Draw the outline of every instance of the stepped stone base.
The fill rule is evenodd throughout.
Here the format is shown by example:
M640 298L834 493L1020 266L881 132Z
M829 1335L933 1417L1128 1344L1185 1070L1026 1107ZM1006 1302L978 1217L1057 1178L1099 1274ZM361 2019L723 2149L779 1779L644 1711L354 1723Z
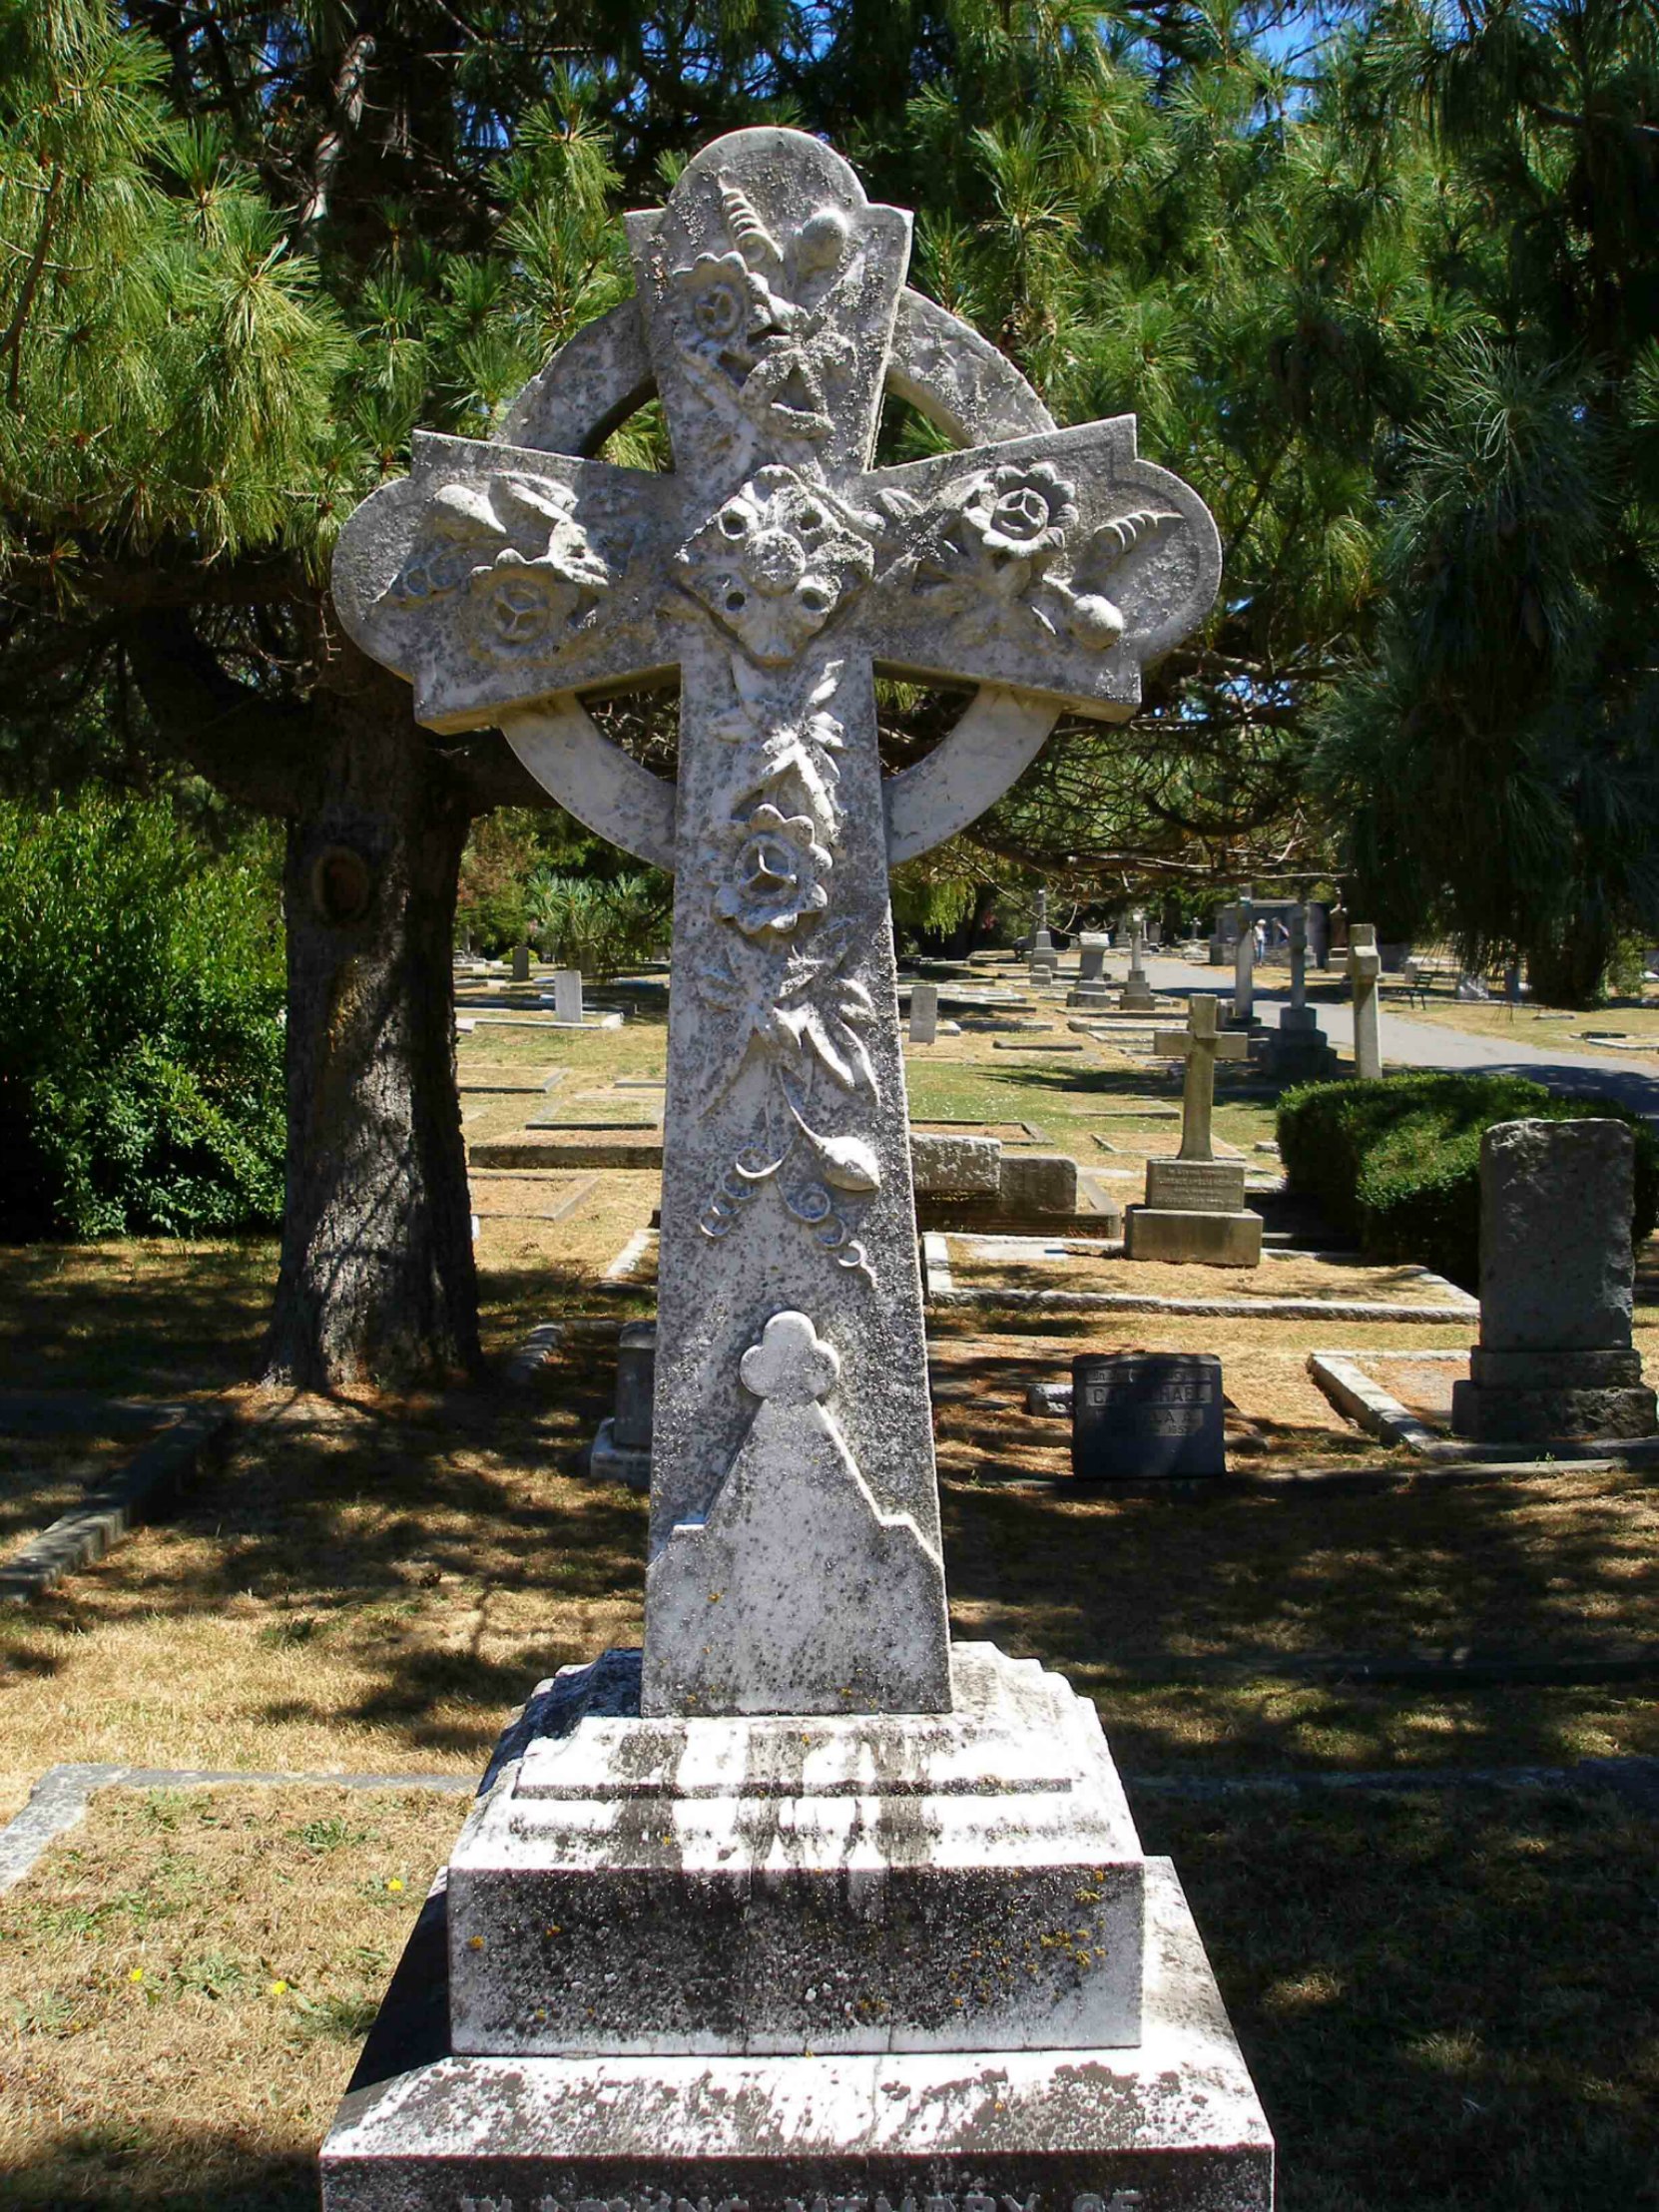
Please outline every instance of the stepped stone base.
M449 1867L450 1995L453 2048L478 2055L774 2054L903 2050L1007 2051L1035 2044L1090 2049L1135 2043L1140 2031L1144 1859L1094 1709L1055 1675L976 1643L952 1648L952 1711L942 1713L721 1718L639 1718L639 1655L616 1651L543 1687L526 1716L528 1743L467 1821Z
M900 2208L907 2196L940 2212L998 2212L1002 2198L1046 2212L1271 2212L1274 2145L1178 1882L1168 1860L1146 1861L1147 1932L1143 2041L1133 2049L747 2056L458 2057L446 2045L445 1897L436 1892L411 1940L321 2155L323 2212L572 2211L597 2199L610 2212L667 2212L670 2200L708 2201L715 2212L773 2212L839 2199Z
M1592 1439L1627 1439L1659 1434L1659 1403L1652 1388L1640 1385L1571 1387L1566 1385L1524 1389L1507 1385L1489 1386L1472 1380L1454 1382L1451 1423L1454 1434L1482 1442L1578 1441Z
M1255 1269L1261 1263L1263 1218L1252 1211L1205 1212L1133 1206L1125 1212L1125 1254L1131 1260Z

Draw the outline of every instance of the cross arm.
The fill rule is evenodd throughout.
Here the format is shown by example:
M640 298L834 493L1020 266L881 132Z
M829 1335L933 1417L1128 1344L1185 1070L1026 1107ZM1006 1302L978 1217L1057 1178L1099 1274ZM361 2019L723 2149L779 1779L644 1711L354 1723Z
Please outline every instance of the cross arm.
M1192 1051L1194 1039L1189 1031L1155 1031L1153 1045L1154 1056L1184 1058Z
M668 554L680 535L680 494L673 478L562 455L417 433L410 476L384 487L355 511L343 532L334 562L334 592L341 619L359 646L414 684L416 720L441 733L490 726L514 710L554 695L662 678L674 668L676 639L664 620Z
M1218 1058L1228 1060L1247 1060L1250 1052L1250 1040L1243 1032L1221 1032L1216 1036L1214 1048Z
M1221 576L1219 538L1205 504L1179 478L1138 458L1132 415L1067 430L1044 432L869 473L857 483L856 503L881 523L875 578L858 611L857 629L877 663L914 678L1009 686L1108 721L1125 720L1140 700L1140 669L1196 626L1212 606Z

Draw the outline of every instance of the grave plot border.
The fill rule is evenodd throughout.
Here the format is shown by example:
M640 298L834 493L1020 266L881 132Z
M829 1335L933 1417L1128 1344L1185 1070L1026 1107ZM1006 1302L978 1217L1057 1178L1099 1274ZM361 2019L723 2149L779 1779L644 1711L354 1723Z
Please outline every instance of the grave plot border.
M1366 1373L1359 1363L1369 1356L1363 1352L1328 1349L1309 1353L1307 1370L1338 1411L1385 1443L1401 1447L1420 1459L1466 1467L1530 1467L1549 1460L1632 1466L1659 1465L1659 1437L1496 1442L1458 1438L1432 1428ZM1467 1364L1468 1351L1416 1354L1411 1357ZM1491 1456L1494 1452L1503 1454L1501 1463Z

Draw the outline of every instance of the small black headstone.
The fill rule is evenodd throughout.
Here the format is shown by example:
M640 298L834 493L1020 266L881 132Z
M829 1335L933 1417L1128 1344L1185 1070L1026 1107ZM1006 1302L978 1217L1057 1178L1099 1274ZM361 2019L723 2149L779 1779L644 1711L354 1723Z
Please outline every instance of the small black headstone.
M1226 1470L1221 1361L1214 1355L1086 1355L1073 1358L1072 1466L1074 1475L1101 1479L1222 1475Z

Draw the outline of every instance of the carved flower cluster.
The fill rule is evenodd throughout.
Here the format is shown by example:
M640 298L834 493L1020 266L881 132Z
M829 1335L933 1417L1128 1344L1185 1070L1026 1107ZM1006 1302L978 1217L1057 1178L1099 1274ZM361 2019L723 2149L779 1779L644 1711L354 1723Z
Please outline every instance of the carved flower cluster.
M874 554L867 540L852 528L839 504L785 465L764 467L683 546L674 563L681 582L764 666L786 663L873 573Z
M715 898L715 911L752 937L777 941L793 932L807 915L821 912L829 903L829 890L824 880L833 864L830 852L817 841L813 820L806 815L787 817L769 801L759 806L745 825L735 864L735 879L721 886Z
M751 338L771 325L776 311L771 288L762 273L750 268L740 252L700 254L690 266L674 272L673 277L698 341L713 353L746 356Z
M472 641L475 651L517 653L538 647L554 627L610 588L613 574L575 517L576 496L569 487L553 479L502 473L483 486L461 482L444 485L431 498L405 564L385 595L393 604L414 605L467 586L473 604Z
M1067 532L1077 519L1076 486L1062 477L1052 464L1040 461L1026 466L1002 465L976 486L963 510L964 523L992 555L1040 560L1064 550Z

